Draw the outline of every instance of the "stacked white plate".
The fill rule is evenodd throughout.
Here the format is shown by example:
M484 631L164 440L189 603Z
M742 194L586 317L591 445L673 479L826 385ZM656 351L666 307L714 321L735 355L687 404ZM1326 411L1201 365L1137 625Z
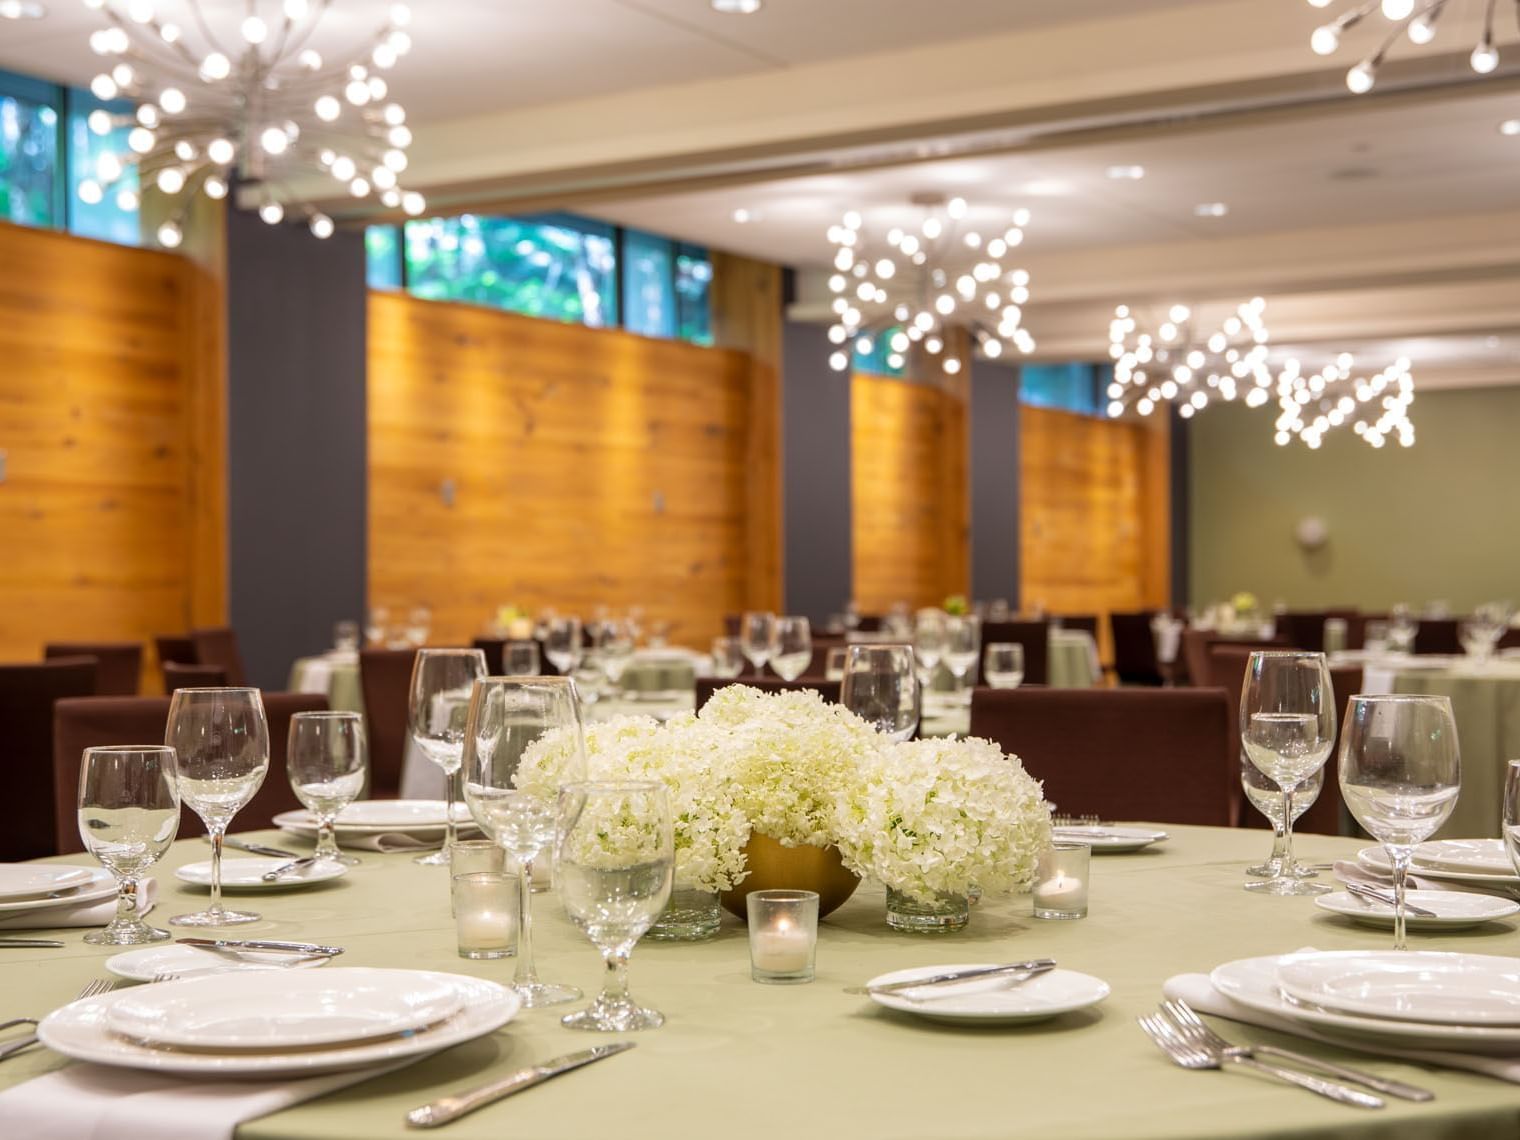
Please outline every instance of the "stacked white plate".
M1221 965L1210 974L1217 991L1247 1007L1337 1035L1376 1040L1392 1046L1511 1054L1520 1049L1520 959L1463 953L1371 951L1308 951L1288 955L1245 959Z
M1053 837L1057 842L1081 844L1091 847L1094 854L1121 854L1140 850L1168 839L1169 835L1165 831L1147 828L1092 824L1088 825L1058 825L1053 828Z
M260 857L227 859L222 860L221 886L224 891L235 892L283 891L328 881L343 876L347 870L345 865L338 863L311 864L286 873L272 881L265 881L263 875L276 871L292 862L290 858L273 858ZM179 881L209 888L212 881L212 864L206 861L183 865L174 872Z
M1110 994L1110 986L1100 978L1070 970L1056 968L1027 979L985 978L886 993L871 993L871 1000L884 1007L939 1022L993 1025L1042 1021L1097 1004ZM878 986L931 977L945 973L986 968L995 963L976 963L932 966L901 970L871 978L867 986Z
M1421 878L1469 886L1497 893L1520 893L1520 877L1503 841L1499 839L1455 839L1427 842L1417 846L1412 855L1410 873ZM1386 850L1380 846L1371 846L1358 851L1358 861L1368 869L1391 876L1391 865Z
M360 968L329 968L309 971L262 971L223 973L153 984L73 1002L49 1015L37 1029L43 1044L76 1060L172 1073L262 1077L341 1071L437 1051L494 1031L517 1014L521 1002L511 990L492 982L439 972Z
M340 843L347 839L360 839L389 834L403 835L421 842L441 842L446 828L447 812L445 801L423 800L363 800L349 804L340 812L335 824L335 832ZM317 834L317 821L305 808L281 813L272 820L277 828L313 840ZM464 830L474 829L475 825L466 804L455 804L454 821Z
M12 918L57 907L71 907L80 903L99 901L115 896L117 890L114 878L104 868L56 864L0 864L0 918ZM38 913L38 926L46 926L45 915Z

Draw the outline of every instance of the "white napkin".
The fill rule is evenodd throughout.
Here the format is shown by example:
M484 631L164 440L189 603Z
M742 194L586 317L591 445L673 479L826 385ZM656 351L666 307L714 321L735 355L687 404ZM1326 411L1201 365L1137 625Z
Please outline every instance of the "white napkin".
M157 1140L231 1140L242 1123L388 1072L420 1059L412 1056L403 1062L326 1075L273 1082L214 1080L79 1063L22 1083L0 1093L0 1120L6 1124L5 1135L35 1140L116 1140L123 1137L153 1137Z
M444 843L441 836L435 839L420 839L415 836L402 832L365 835L340 835L337 840L340 846L347 849L365 850L384 853L417 852L440 849Z
M92 902L72 903L62 899L54 906L11 913L0 918L0 930L36 930L79 927L104 927L116 916L117 896L113 894L109 897ZM141 881L138 898L138 914L143 917L152 910L157 891L157 882L150 878Z
M1520 892L1514 886L1502 885L1488 886L1474 883L1424 878L1411 871L1407 877L1408 886L1413 889L1487 895L1510 899L1520 898ZM1337 861L1333 864L1335 877L1342 882L1358 882L1385 889L1392 889L1392 874L1385 874L1356 862Z
M1359 1039L1354 1046L1348 1046L1346 1042L1320 1033L1305 1024L1246 1007L1217 991L1206 974L1183 974L1168 979L1162 989L1167 998L1184 1001L1196 1011L1344 1048L1350 1047L1363 1052L1448 1068L1468 1070L1514 1083L1520 1083L1520 1057L1505 1057L1442 1051L1413 1050L1372 1044Z

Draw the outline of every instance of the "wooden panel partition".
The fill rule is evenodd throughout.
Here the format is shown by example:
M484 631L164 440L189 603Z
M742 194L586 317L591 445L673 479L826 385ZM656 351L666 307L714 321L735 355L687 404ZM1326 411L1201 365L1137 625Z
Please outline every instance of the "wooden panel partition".
M746 423L751 401L751 362L744 353L567 325L464 305L419 301L399 294L371 293L369 312L369 592L371 604L402 607L425 601L434 611L434 641L460 641L476 633L501 603L589 614L597 606L643 605L648 616L672 621L677 637L694 645L721 631L722 614L744 608L749 588L746 507L751 478L774 479L775 455L750 455Z

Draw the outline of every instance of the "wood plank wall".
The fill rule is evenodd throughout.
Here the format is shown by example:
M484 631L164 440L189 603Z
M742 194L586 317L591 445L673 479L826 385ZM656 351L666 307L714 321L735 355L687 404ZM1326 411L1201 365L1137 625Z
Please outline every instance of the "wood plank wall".
M186 258L0 223L0 445L7 453L7 474L0 495L0 660L39 659L44 642L55 640L150 640L153 634L183 632L195 621L217 622L225 608L218 576L225 537L219 505L191 492L225 452L225 441L207 436L208 408L217 405L216 372L206 370L207 324L220 316L208 312L205 274Z
M369 301L369 593L371 605L433 607L435 642L467 640L504 604L590 614L595 606L643 606L648 617L671 621L675 639L696 645L721 632L723 614L743 609L749 588L746 507L752 465L746 423L750 402L750 359L746 354L569 325L480 308L375 292Z

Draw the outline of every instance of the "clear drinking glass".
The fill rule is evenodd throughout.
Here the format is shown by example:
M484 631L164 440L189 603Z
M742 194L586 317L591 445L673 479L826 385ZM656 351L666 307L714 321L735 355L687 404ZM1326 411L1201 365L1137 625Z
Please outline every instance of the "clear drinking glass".
M440 850L416 857L413 862L428 865L449 865L452 846L457 839L454 812L458 800L457 783L464 746L467 716L474 681L486 675L487 670L483 651L474 649L422 649L416 655L410 685L408 726L410 735L424 755L444 771L446 779L446 824L444 845Z
M1517 874L1520 874L1520 760L1510 760L1507 765L1506 777L1503 793L1502 816L1503 837L1511 862L1515 865Z
M361 713L349 711L314 711L296 713L291 717L287 750L287 773L296 798L317 819L318 833L314 856L321 862L351 865L361 862L356 857L339 852L335 837L335 820L340 811L362 793L367 779L368 754L364 720Z
M1418 631L1418 620L1407 605L1400 604L1392 608L1388 623L1388 647L1395 652L1412 653L1415 636Z
M365 636L367 643L373 646L381 646L387 644L389 638L390 616L388 608L383 606L378 606L370 608L365 628Z
M1265 862L1247 868L1245 874L1258 878L1274 878L1284 873L1283 861L1285 796L1275 782L1261 772L1242 751L1240 766L1242 786L1248 800L1272 824L1274 839L1271 854ZM1305 780L1292 795L1292 810L1295 823L1317 799L1323 788L1324 772L1321 768ZM1315 872L1300 865L1294 867L1291 872L1301 878L1315 878Z
M993 688L1006 689L1017 688L1023 680L1025 667L1023 646L1019 643L992 643L987 646L985 658L985 673L988 684Z
M741 616L740 637L742 651L754 668L756 676L761 676L765 665L774 652L776 616L769 612L746 612Z
M1305 881L1294 861L1292 847L1293 796L1306 780L1326 763L1336 738L1336 715L1330 674L1324 653L1258 650L1250 655L1239 707L1239 725L1244 752L1249 761L1284 793L1283 834L1280 874L1245 886L1247 890L1277 895L1308 895L1326 893L1330 887Z
M974 684L974 670L978 662L981 647L980 620L973 615L947 615L945 621L945 646L942 659L953 675L957 692L964 688L966 680L971 675Z
M926 609L918 612L915 618L913 644L916 660L922 672L921 679L927 682L942 658L946 647L946 637L945 614L940 610Z
M95 945L132 945L168 940L170 933L147 925L138 915L139 881L143 873L160 859L176 836L180 815L174 749L161 746L117 746L87 748L82 755L77 805L79 831L86 849L118 880L117 914L105 928L85 934L83 941Z
M581 622L578 617L554 617L546 623L544 634L545 653L561 675L570 676L580 664L584 655L584 647Z
M165 743L175 750L179 800L191 807L206 825L212 848L212 877L210 901L206 910L169 918L171 925L217 927L259 921L258 913L224 909L221 894L221 863L224 836L232 819L255 795L267 775L270 749L267 719L258 688L184 688L174 692L168 714Z
M825 679L831 681L843 681L845 674L848 652L848 646L833 646L828 649L825 660Z
M510 676L535 676L541 673L541 662L538 642L529 640L507 642L503 648L503 674Z
M1347 806L1360 825L1384 845L1393 869L1395 908L1394 950L1406 950L1405 899L1408 868L1414 847L1431 837L1450 816L1460 791L1461 767L1457 733L1449 697L1422 695L1359 695L1349 698L1339 758L1340 787Z
M430 608L424 604L413 608L409 613L403 636L406 644L415 647L420 647L426 644L431 631L432 615Z
M567 677L486 678L476 682L470 702L464 759L464 793L475 821L515 859L520 873L521 921L514 989L529 1007L572 1001L582 995L576 987L539 981L532 948L531 891L534 859L555 839L557 786L585 779L586 765L580 708L573 680Z
M809 619L802 616L785 616L776 619L773 657L770 662L772 669L786 681L794 681L805 672L811 660L812 646Z
M912 737L918 726L921 698L912 648L906 645L855 645L849 647L842 686L841 704L896 741L906 741Z
M628 959L638 939L647 931L669 902L673 884L673 829L666 787L658 782L580 782L562 786L559 793L556 886L568 915L601 953L607 968L603 989L589 1008L563 1017L560 1024L573 1029L620 1032L660 1027L666 1018L657 1011L639 1006L629 994L627 982Z
M597 663L612 691L613 697L622 693L622 678L633 658L635 643L633 632L627 622L617 619L608 619L601 623L596 635Z
M714 676L723 679L735 678L743 671L744 655L739 638L726 636L713 639L711 652L712 660L712 672Z
M360 646L360 630L357 621L345 620L335 623L334 630L334 649L340 652L356 652Z

